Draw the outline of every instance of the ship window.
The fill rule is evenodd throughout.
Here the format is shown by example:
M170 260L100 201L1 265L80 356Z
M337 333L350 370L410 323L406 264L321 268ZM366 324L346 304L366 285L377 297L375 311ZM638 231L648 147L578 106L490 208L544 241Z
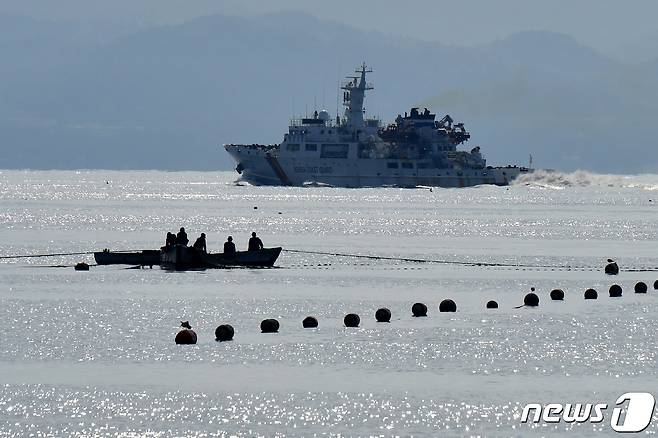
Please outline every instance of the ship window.
M321 158L347 158L348 152L348 144L321 144Z
M402 168L408 169L412 169L413 167L413 163L409 162L402 162Z
M288 143L286 149L289 151L299 151L300 149L300 145L298 144L294 144Z
M391 169L397 169L399 167L397 162L388 162L387 165L388 168Z
M306 144L305 146L305 150L308 151L317 151L317 144Z
M420 162L422 163L418 163L417 166L418 169L426 169L430 167L429 163L425 162Z

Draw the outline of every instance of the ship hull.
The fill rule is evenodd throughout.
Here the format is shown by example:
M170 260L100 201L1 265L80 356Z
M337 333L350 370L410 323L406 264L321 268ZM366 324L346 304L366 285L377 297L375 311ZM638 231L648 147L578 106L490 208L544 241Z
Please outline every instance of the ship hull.
M490 167L479 169L431 168L419 168L418 163L411 161L393 161L388 159L334 160L307 158L303 160L286 157L277 157L268 152L251 149L248 154L239 146L235 145L226 149L238 164L238 169L241 173L240 179L254 185L280 185L289 186L326 185L351 188L392 186L403 187L427 186L448 188L459 187L468 187L486 184L504 186L508 185L519 175L530 172L527 168L513 166L503 167ZM395 163L399 168L390 170L391 163Z

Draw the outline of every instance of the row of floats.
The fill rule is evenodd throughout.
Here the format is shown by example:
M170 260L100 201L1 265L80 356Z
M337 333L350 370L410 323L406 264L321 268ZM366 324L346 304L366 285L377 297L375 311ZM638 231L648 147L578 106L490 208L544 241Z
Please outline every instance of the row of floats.
M176 335L175 340L176 344L197 344L197 334L192 328L188 321L181 321L181 329ZM215 339L219 342L229 341L233 339L235 332L233 327L229 324L222 324L215 329ZM280 327L278 320L271 318L261 321L260 328L262 333L277 333ZM523 305L517 307L537 307L540 303L540 299L533 286L530 293L525 295ZM392 315L389 308L380 308L375 313L375 321L383 323L390 322ZM354 313L346 314L343 320L345 327L359 327L361 320L360 316ZM413 303L411 310L414 317L427 317L428 307L423 303ZM456 312L458 305L451 299L445 299L439 305L439 312ZM550 299L554 301L562 301L566 297L563 289L553 289L550 293ZM308 316L302 322L303 328L318 328L318 319L312 316ZM615 298L622 296L623 291L621 286L615 284L609 287L609 296ZM648 290L647 283L639 282L634 285L634 292L640 294L646 294ZM594 289L590 288L584 291L584 300L598 299L598 292ZM498 309L498 303L492 300L486 303L486 309ZM658 279L653 284L654 290L658 290Z

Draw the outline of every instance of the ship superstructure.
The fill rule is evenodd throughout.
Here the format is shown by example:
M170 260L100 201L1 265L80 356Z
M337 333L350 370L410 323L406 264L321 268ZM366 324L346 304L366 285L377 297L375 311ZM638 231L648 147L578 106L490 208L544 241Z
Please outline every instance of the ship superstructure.
M326 110L315 111L311 118L293 119L281 144L266 145L226 144L225 149L237 162L236 170L244 181L258 185L327 185L345 187L364 187L387 186L413 187L417 186L462 187L484 184L506 185L517 176L530 169L515 166L499 167L487 166L478 146L466 151L457 150L457 146L469 140L470 136L462 123L457 123L448 115L439 120L427 109L412 108L408 114L398 115L393 123L383 127L378 119L364 117L364 93L374 87L366 81L366 74L372 72L365 64L355 71L358 75L350 76L342 83L344 114L333 119Z

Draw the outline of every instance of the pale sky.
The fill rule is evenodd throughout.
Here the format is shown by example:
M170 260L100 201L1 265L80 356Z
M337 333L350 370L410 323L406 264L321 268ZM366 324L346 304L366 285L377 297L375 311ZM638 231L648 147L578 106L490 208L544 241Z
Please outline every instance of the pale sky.
M413 1L389 0L368 1L338 0L119 0L0 0L0 13L18 14L50 19L105 19L147 24L156 23L177 23L199 16L217 13L233 15L251 15L285 10L302 11L322 18L345 23L354 27L456 45L474 45L491 42L522 30L549 30L571 35L581 42L609 55L626 50L641 52L645 48L650 50L658 46L658 0L636 0L625 2L614 0L559 0L543 1L521 0L417 0Z

